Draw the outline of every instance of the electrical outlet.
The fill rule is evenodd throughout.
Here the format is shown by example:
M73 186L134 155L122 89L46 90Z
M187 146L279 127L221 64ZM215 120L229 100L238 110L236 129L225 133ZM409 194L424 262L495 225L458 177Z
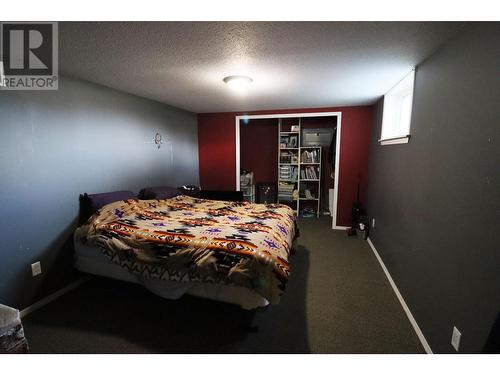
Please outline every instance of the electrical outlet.
M372 218L372 228L376 227L375 226L375 218Z
M460 342L461 338L461 334L459 330L455 327L453 327L453 331L452 335L451 342L452 345L457 352L459 351Z
M32 273L33 277L34 277L41 274L42 273L41 264L39 260L38 262L31 264Z

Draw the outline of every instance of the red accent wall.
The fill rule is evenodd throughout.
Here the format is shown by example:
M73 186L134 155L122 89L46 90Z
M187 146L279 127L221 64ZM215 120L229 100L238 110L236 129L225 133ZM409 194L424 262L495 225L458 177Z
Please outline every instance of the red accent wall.
M357 185L359 180L361 202L366 206L365 196L366 197L368 166L368 157L373 117L373 106L359 106L355 107L340 107L268 110L266 111L211 113L198 115L198 131L200 174L200 185L204 189L234 190L236 185L236 170L235 115L294 113L329 112L342 112L342 122L340 151L339 196L337 218L337 224L349 226L351 219L351 207L356 198Z
M213 114L198 114L198 121L199 166L200 180L200 185L202 189L225 190L235 190L236 173L235 170L236 166L235 123L235 114L227 113L215 113Z
M278 178L278 169L276 164L278 159L278 119L256 119L240 126L240 168L254 172L254 184L269 182L276 182Z

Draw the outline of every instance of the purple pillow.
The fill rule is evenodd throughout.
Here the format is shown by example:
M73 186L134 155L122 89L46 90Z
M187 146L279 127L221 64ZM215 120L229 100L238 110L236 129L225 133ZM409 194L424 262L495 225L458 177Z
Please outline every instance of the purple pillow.
M110 203L128 199L137 199L136 195L130 191L115 191L111 192L96 194L92 194L88 195L87 193L80 195L80 204L79 225L80 225L87 221L89 217L93 215L97 210Z
M91 201L91 208L94 212L98 210L107 204L123 200L130 199L137 199L136 195L130 191L115 191L113 192L109 192L105 193L95 194L88 195Z
M175 197L182 194L180 190L176 188L165 186L159 187L150 187L142 189L139 193L139 199L147 200L152 199L167 199Z

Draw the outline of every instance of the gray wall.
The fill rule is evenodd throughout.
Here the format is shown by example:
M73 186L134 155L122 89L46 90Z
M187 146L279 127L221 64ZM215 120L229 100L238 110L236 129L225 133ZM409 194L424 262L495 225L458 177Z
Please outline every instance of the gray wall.
M72 255L71 236L78 213L78 195L83 192L94 193L118 190L131 190L136 193L145 186L166 185L198 184L198 148L196 115L189 112L89 83L60 76L59 90L55 92L0 91L0 302L22 309L39 298L65 285L76 277L71 265ZM30 264L41 259L44 275L32 278ZM154 134L160 131L166 141L159 150L153 143Z
M416 75L410 144L380 146L377 141L381 134L382 100L377 106L370 152L368 215L376 218L375 228L369 234L383 259L434 352L443 353L455 352L450 343L453 325L462 332L461 352L481 352L500 309L500 69L500 28L497 24L470 25L419 66Z

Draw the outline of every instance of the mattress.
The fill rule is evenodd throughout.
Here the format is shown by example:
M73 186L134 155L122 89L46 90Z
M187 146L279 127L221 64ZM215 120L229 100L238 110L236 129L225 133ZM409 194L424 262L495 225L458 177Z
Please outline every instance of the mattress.
M255 204L247 202L231 202L202 199L185 196L179 196L169 199L145 200L129 199L108 204L95 213L87 222L75 231L75 244L85 246L78 254L88 262L92 251L85 247L100 249L100 254L116 265L114 273L119 272L116 278L139 282L158 294L176 298L184 294L210 294L216 299L225 298L226 293L237 294L241 291L251 291L270 303L278 303L285 289L290 271L288 259L296 232L295 214L290 207L278 204ZM130 274L124 276L121 271Z
M103 254L102 250L96 246L89 246L84 244L75 237L75 260L74 264L77 269L82 272L128 282L140 284L153 293L167 299L177 299L181 297L185 294L214 300L234 304L248 310L266 306L270 303L267 300L252 290L242 287L230 285L213 284L209 284L197 282L180 282L142 277L129 272L124 268L113 262Z

